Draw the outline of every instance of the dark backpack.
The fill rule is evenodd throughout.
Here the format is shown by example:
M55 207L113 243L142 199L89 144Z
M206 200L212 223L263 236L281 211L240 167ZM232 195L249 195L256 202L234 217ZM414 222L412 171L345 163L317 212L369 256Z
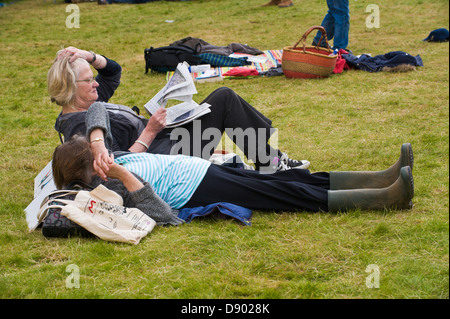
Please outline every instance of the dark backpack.
M151 47L144 50L144 54L146 65L146 72L147 74L149 69L156 72L165 73L169 71L174 71L179 63L186 62L190 65L196 65L200 64L201 60L201 56L198 56L199 52L197 50L187 46L181 45L177 46L168 46L164 47L156 48Z

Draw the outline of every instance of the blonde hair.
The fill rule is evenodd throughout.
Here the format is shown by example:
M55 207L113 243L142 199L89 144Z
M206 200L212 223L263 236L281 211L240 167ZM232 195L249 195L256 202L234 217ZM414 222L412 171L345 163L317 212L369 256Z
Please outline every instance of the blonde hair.
M47 77L48 91L52 102L54 102L58 105L63 106L73 106L76 95L77 86L76 82L81 64L89 64L86 60L79 58L72 62L68 62L71 56L67 54L61 54L64 50L60 50L57 54L57 56L48 72Z

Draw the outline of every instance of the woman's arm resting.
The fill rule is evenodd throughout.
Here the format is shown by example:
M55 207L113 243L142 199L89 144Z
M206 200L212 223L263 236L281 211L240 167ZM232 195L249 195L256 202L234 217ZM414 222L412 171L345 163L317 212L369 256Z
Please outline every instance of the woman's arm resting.
M130 152L146 152L149 146L153 141L158 133L165 128L166 122L167 110L164 108L160 108L151 116L145 128L139 137L137 141L141 142L135 142L129 149Z

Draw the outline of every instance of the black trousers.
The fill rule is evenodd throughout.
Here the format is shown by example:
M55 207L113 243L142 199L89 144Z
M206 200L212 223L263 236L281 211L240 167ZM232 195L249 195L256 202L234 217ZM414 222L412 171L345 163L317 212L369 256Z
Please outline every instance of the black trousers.
M189 201L184 207L192 208L219 202L226 202L257 210L271 210L294 211L304 210L313 212L322 211L328 211L329 173L323 172L311 174L309 170L295 169L268 174L262 174L257 171L238 169L212 164L203 180Z
M181 154L200 157L208 159L221 141L215 136L209 135L207 129L212 128L221 134L225 132L246 156L255 163L258 168L261 165L267 165L274 156L278 156L278 151L273 149L268 143L269 138L276 130L271 126L272 121L266 117L232 90L226 87L222 87L214 91L203 101L211 105L211 112L203 116L197 120L182 126L181 130L186 133L185 136L176 136L177 128L173 129L165 129L160 132L149 148L148 152L152 153L167 154Z

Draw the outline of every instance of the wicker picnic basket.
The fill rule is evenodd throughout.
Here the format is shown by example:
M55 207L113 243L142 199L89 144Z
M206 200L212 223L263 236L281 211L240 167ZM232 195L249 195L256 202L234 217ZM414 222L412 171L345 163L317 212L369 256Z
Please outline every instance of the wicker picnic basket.
M320 26L313 26L307 30L300 40L292 47L286 47L283 49L282 60L282 68L286 77L291 78L324 78L329 76L333 71L336 65L337 55L329 55L334 52L330 48L328 43L325 29ZM320 30L322 35L317 45L318 46L306 46L306 38L315 29ZM327 48L320 47L321 39L325 39L327 46ZM303 48L296 47L303 39Z

